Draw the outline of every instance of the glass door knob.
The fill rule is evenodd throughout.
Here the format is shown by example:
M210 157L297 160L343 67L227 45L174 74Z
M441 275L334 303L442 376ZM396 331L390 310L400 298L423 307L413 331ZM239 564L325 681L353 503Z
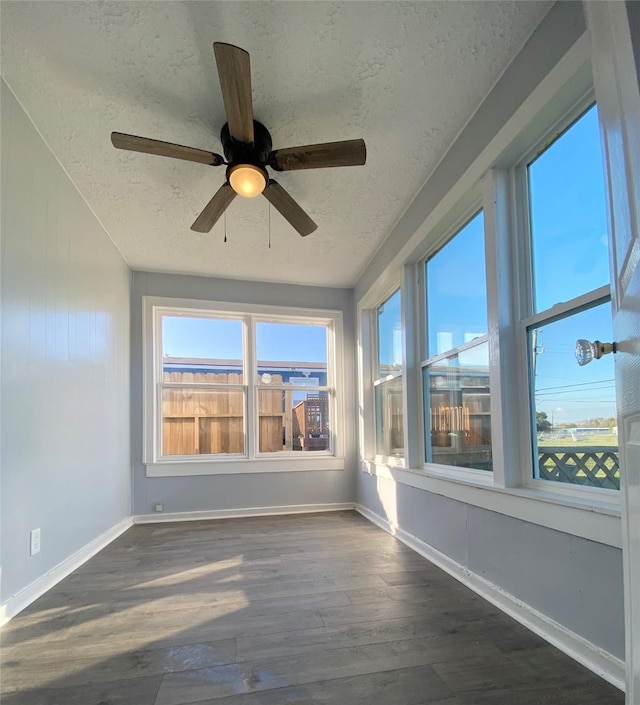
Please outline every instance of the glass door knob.
M603 343L597 340L591 342L585 339L579 339L576 341L575 354L578 365L583 366L590 363L594 359L599 359L604 355L616 351L615 343Z

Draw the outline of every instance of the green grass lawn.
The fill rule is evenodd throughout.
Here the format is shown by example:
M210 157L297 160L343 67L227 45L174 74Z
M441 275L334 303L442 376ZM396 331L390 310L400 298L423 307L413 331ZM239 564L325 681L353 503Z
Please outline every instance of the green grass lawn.
M538 437L538 447L550 446L557 447L578 448L582 446L597 447L609 447L618 448L618 436L615 434L610 434L602 435L598 434L579 436L574 441L570 434L558 436L553 432L547 432Z

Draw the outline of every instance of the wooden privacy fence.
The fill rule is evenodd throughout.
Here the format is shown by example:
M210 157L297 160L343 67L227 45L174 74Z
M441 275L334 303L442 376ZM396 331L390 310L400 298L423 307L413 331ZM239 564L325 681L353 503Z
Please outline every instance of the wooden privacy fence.
M243 375L236 373L206 373L164 372L163 383L220 385L215 387L198 386L184 387L164 387L162 402L162 455L229 454L242 454L246 452L244 445L244 389L236 385L243 385ZM307 395L307 399L293 406L293 389L272 388L265 385L258 388L259 452L275 452L285 450L318 450L330 447L328 437L321 443L300 442L300 436L310 438L322 429L327 430L327 400L316 393ZM271 383L275 386L284 384L281 375L273 374ZM312 423L315 418L322 419L324 423Z
M491 445L490 411L481 410L486 407L478 402L471 401L463 405L449 406L440 404L430 408L431 443L435 447L448 448L446 447L475 448Z
M539 446L538 451L540 478L562 482L614 489L619 489L620 485L618 450L610 447L553 447Z

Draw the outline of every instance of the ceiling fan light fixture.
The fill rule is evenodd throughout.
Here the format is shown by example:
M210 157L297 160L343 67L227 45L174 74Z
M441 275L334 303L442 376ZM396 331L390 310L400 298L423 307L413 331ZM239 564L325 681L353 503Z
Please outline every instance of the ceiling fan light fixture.
M239 164L229 167L227 177L230 185L237 194L244 197L251 198L255 197L263 192L268 182L268 176L266 170L257 165L249 164Z

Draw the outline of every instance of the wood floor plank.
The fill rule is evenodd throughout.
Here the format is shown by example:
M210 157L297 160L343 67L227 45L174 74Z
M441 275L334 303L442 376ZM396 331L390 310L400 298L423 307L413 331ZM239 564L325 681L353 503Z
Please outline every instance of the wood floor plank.
M154 705L161 681L161 675L147 678L138 678L133 680L115 681L69 688L30 688L26 690L13 692L2 696L1 705Z
M624 702L622 695L612 697L611 686L603 681L599 683L590 681L585 683L551 687L541 687L537 686L527 690L521 689L515 691L511 688L466 692L458 695L454 703L446 701L446 705L589 705L610 705Z
M316 682L311 683L200 701L198 705L332 705L371 705L375 703L382 705L456 705L452 698L441 699L452 694L429 665L415 667Z
M3 629L1 698L3 705L312 705L623 705L624 695L546 643L417 554L352 511L302 516L265 517L134 526L18 616Z
M490 654L499 655L498 651L490 645L476 642L468 643L467 639L451 636L443 638L418 639L370 644L354 647L325 649L320 651L292 654L279 658L264 658L258 661L227 666L169 674L163 678L156 705L176 705L229 695L245 693L346 677L377 673L413 666L426 665L441 658Z
M427 635L439 638L457 632L440 626L441 616L437 614L417 617L413 616L385 620L350 623L299 631L265 635L258 634L237 638L237 662L254 660L265 657L272 657L326 649L361 646L367 644L401 641L405 639L416 639ZM490 636L489 642L499 649L502 643L494 629L487 632ZM475 610L467 610L458 614L461 620L467 617L472 621L476 616ZM486 642L479 628L473 635L476 642ZM508 635L512 628L509 624L505 629Z
M469 658L462 655L458 658L447 659L433 665L434 669L447 685L458 694L473 691L508 689L518 692L522 690L534 690L544 684L544 688L578 685L592 680L593 676L588 670L564 656L551 646L530 651L497 655L488 653Z
M55 657L43 661L36 653L34 658L4 662L2 671L3 691L8 693L29 688L45 688L54 682L57 689L84 685L137 678L234 663L236 655L236 644L234 639L210 643L185 645L143 650L121 651L107 658L81 656L71 660L65 650L55 651Z

